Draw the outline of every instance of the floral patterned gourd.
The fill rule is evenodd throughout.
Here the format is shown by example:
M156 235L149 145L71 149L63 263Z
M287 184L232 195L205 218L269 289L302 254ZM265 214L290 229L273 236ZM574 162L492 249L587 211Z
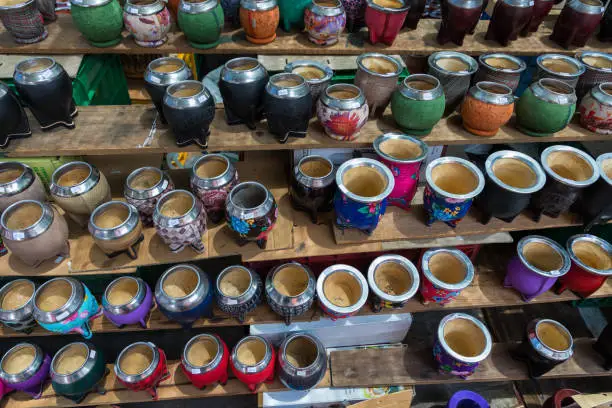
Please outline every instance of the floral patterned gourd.
M366 99L360 88L354 85L346 84L338 84L327 87L317 102L317 116L327 135L336 140L343 141L352 141L356 139L361 129L367 121L369 114L369 110Z
M340 0L313 0L309 7L304 10L304 21L309 40L318 45L331 45L337 43L340 35L346 24L346 14Z
M455 299L464 289L470 285L474 277L474 267L471 261L465 253L457 249L449 249L444 248L438 249L427 250L422 256L420 264L421 268L420 292L423 299L423 305L432 302L442 305L446 305Z
M190 185L192 190L202 202L208 218L213 223L220 223L225 217L225 204L227 197L234 186L238 185L238 173L227 157L221 154L207 154L202 156L194 163L190 180Z
M134 38L136 44L143 47L157 47L163 44L167 41L167 35L171 27L171 20L170 13L163 0L149 0L145 1L133 0L126 0L123 17L125 27Z
M582 100L579 107L581 125L591 131L602 134L612 134L612 81L595 86L591 90Z

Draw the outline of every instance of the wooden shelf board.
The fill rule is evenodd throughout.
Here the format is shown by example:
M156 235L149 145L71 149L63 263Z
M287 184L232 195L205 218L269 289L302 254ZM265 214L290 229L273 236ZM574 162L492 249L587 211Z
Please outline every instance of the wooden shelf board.
M332 351L330 357L333 387L363 387L386 386L402 384L415 385L431 384L508 381L528 380L527 369L524 363L513 360L507 351L518 344L495 343L487 359L479 365L474 374L466 380L456 377L439 373L430 349L421 350L409 349L404 346L382 349L365 349L338 351ZM573 357L541 377L543 379L610 376L612 373L602 368L603 358L592 349L593 339L576 339Z
M489 21L480 21L474 35L466 37L461 47L450 43L442 46L435 42L440 20L423 19L416 30L403 30L391 46L369 44L365 30L355 34L342 34L337 44L324 47L312 44L303 32L286 33L278 28L276 40L269 44L258 45L247 42L243 29L224 31L217 47L205 50L192 48L187 42L182 32L175 31L170 34L166 43L156 48L146 48L137 46L131 38L124 38L121 43L113 47L99 48L91 46L77 30L70 16L60 14L57 21L48 25L49 36L43 42L27 45L17 45L6 30L0 31L0 53L37 54L72 54L76 53L91 54L113 53L132 54L185 53L220 54L263 54L276 55L280 54L329 55L356 55L370 51L388 53L400 53L405 52L426 54L442 50L456 50L471 54L478 54L488 52L505 52L516 55L531 55L550 52L572 55L579 49L575 48L566 50L548 39L556 18L549 18L541 26L538 32L529 37L520 37L505 48L496 42L483 40ZM595 49L608 52L612 47L593 38L583 49L588 50Z
M115 377L113 365L107 365L109 372L104 381L106 392L103 396L93 393L88 395L81 404L76 404L66 398L55 395L51 385L47 384L40 399L34 400L26 394L21 392L16 392L3 399L3 408L14 408L63 407L84 406L108 404L122 404L151 401L151 396L143 391L134 392L126 389ZM169 361L168 366L171 377L160 384L157 390L159 401L167 400L242 395L252 394L246 386L235 378L230 378L225 386L219 385L209 386L201 390L193 386L183 372L178 361ZM260 385L256 392L268 392L289 390L276 378L272 383ZM329 370L317 387L329 387L331 382Z
M13 140L3 152L11 157L69 155L104 155L161 153L181 151L201 151L196 145L179 148L175 143L174 136L167 126L157 122L155 132L151 132L156 113L151 105L137 105L127 106L81 106L76 121L76 129L70 130L59 128L42 133L34 117L29 115L32 132L32 138ZM253 131L242 125L230 126L225 123L223 108L217 110L215 118L211 126L211 135L209 139L209 151L222 151L278 150L343 147L347 148L370 147L375 138L385 132L398 130L389 109L381 119L368 121L355 142L338 142L327 136L315 117L312 121L306 138L292 138L287 144L281 144L269 133L265 122L259 123ZM439 122L430 135L422 138L428 145L448 145L580 141L584 142L606 140L606 135L590 132L579 125L577 119L561 132L549 137L532 137L524 134L515 129L512 121L493 137L482 137L473 135L463 129L459 115L455 115Z

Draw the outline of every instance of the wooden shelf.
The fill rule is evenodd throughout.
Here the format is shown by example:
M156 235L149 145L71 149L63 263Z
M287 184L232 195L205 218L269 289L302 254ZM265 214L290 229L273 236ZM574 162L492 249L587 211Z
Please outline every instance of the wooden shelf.
M136 392L128 390L118 382L114 374L113 364L108 364L109 373L106 377L104 383L106 391L104 395L93 393L89 394L81 404L76 404L70 400L60 396L56 396L50 383L46 385L41 398L33 401L30 396L22 392L16 392L4 398L2 408L12 408L65 407L99 405L122 404L151 401L151 396L143 391ZM235 378L230 378L225 386L219 385L209 386L201 390L193 386L183 372L178 361L169 361L168 366L171 377L160 384L157 389L159 401L167 400L242 395L252 394L246 386ZM260 385L256 392L268 392L288 390L277 377L272 383ZM328 371L318 387L330 387L330 372Z
M330 357L333 387L365 387L400 385L422 385L429 384L509 381L529 380L525 363L513 360L507 351L518 344L514 343L496 343L487 359L479 365L474 374L466 380L456 377L439 373L432 355L431 348L422 350L414 349L404 346L382 349L367 349L332 351ZM602 368L603 358L592 349L593 339L576 339L573 357L541 377L543 379L610 376L612 373Z
M108 155L160 153L183 151L201 151L196 145L179 148L175 143L174 136L167 126L158 123L154 132L151 131L156 112L151 105L133 105L129 106L99 106L79 107L79 113L76 119L76 130L60 128L45 132L41 131L35 119L30 115L30 123L33 134L30 138L14 140L2 152L13 157L67 155ZM220 151L282 150L321 148L347 148L370 147L375 138L385 132L398 130L389 110L381 119L368 121L355 142L338 142L327 136L316 118L312 120L307 138L293 138L286 144L279 143L267 129L267 124L263 122L253 131L242 125L230 126L225 123L224 110L218 109L212 126L209 141L209 151ZM581 127L576 120L565 129L551 137L532 137L524 134L515 129L512 122L504 127L493 137L481 137L473 135L463 129L459 114L439 122L431 134L422 138L428 145L450 145L581 141L585 142L607 140L608 135L591 132Z
M400 53L405 52L427 54L442 50L456 50L471 54L479 54L487 52L505 52L516 55L530 55L551 52L573 55L579 48L564 49L548 39L556 18L552 17L546 20L537 33L527 38L521 37L505 48L496 42L484 40L488 21L480 21L474 36L466 36L464 43L461 47L449 44L441 46L435 41L440 21L428 19L421 20L417 29L412 31L402 30L392 46L371 45L367 38L367 31L351 34L344 33L335 45L324 47L312 44L305 33L286 33L279 28L276 40L270 44L258 45L247 42L243 29L225 31L222 35L219 46L205 50L192 48L187 42L182 32L172 32L165 44L156 48L146 48L137 46L131 38L124 38L121 43L113 47L99 48L91 46L76 29L70 16L60 14L57 21L48 25L49 36L44 41L29 45L17 45L6 30L0 31L0 53L39 54L96 54L111 53L134 54L185 53L218 54L265 54L276 55L280 54L329 55L358 55L365 52L372 51L387 53ZM595 49L608 52L612 47L593 38L583 50Z

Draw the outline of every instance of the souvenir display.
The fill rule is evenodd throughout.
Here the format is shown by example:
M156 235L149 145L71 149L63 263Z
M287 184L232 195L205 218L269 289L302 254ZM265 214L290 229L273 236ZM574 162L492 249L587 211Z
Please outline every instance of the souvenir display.
M290 262L278 266L271 270L267 275L265 283L265 290L267 303L276 313L283 317L286 325L290 325L293 318L304 314L311 308L314 301L316 289L316 280L310 269L306 266L296 262Z
M159 118L163 124L168 124L164 115L163 108L163 100L167 88L171 85L183 81L192 79L192 71L182 59L174 57L162 57L154 60L149 63L146 69L144 77L144 86L156 108Z
M594 51L583 51L576 54L576 59L583 64L585 71L579 78L578 83L576 86L576 93L579 101L595 87L603 83L612 82L612 54Z
M411 202L416 192L422 162L427 158L429 149L426 143L420 140L404 134L398 133L385 133L374 140L373 146L381 162L385 164L392 172L394 179L394 187L388 199L389 205L394 205L409 211Z
M548 319L534 319L527 326L523 342L515 349L510 351L511 356L515 359L527 363L530 378L537 378L548 372L558 365L570 359L573 354L573 341L572 336L568 330L560 323L554 320Z
M355 75L354 84L358 86L365 96L369 110L369 116L372 118L381 116L387 107L395 90L397 88L399 76L403 69L402 64L390 56L376 53L367 53L360 55L357 59L357 71Z
M555 0L535 0L531 17L528 22L522 30L521 33L522 36L528 36L533 33L537 32L541 24L548 15L552 9L555 3Z
M449 115L454 112L459 105L470 86L472 75L478 70L478 63L471 57L465 54L452 51L442 51L431 54L428 58L428 73L437 78L442 86L445 96L445 115Z
M581 125L592 132L604 134L612 134L612 82L607 82L594 86L582 99L578 108L580 115L580 121Z
M74 102L72 81L62 66L50 57L34 57L22 61L17 64L13 76L16 90L20 98L30 109L43 131L49 130L61 126L71 129L75 129L75 123L73 119L77 113L77 108Z
M545 174L538 162L529 156L516 151L500 150L490 155L485 162L485 185L483 190L476 200L476 205L484 215L481 220L485 225L494 217L510 223L529 205L532 196L544 187L546 180Z
M420 281L420 292L423 299L423 305L432 302L442 305L446 305L452 301L467 287L471 284L474 278L474 267L472 263L465 253L457 249L442 249L429 249L422 255L421 264L422 279Z
M263 284L259 275L248 268L240 265L236 265L227 267L220 272L216 279L215 294L217 304L222 311L237 319L239 323L243 324L248 313L254 310L261 304L263 296Z
M161 197L157 203L153 215L153 220L157 233L168 246L170 251L174 253L180 253L185 247L190 246L195 252L200 253L205 252L206 248L203 237L207 230L206 213L199 199L194 196L191 192L184 190L172 190Z
M28 394L34 399L39 399L42 395L43 387L48 379L50 370L51 361L51 357L42 350L38 345L32 343L24 342L16 345L11 348L5 353L0 362L0 379L8 388L24 392Z
M367 6L365 12L365 22L368 28L370 43L375 44L381 42L386 45L392 45L403 26L410 7L408 0L367 0Z
M568 84L574 89L577 85L579 80L586 71L585 65L577 59L567 56L559 54L541 54L536 59L536 63L537 69L533 78L533 82L536 82L540 79L549 78L559 80Z
M89 339L93 336L90 327L90 321L102 315L102 311L97 301L88 288L83 283L73 278L59 277L47 281L35 291L33 315L40 326L49 331L62 334L75 333L82 335L85 339Z
M67 215L84 228L87 226L90 216L95 209L102 204L111 200L111 195L110 188L105 176L96 167L85 162L75 161L62 165L53 172L49 188L51 196L55 203L65 211Z
M595 183L599 177L599 171L595 160L585 152L569 146L557 145L549 147L542 152L540 162L547 175L547 180L545 186L533 195L530 204L534 220L539 221L542 214L556 218L562 213L568 211L583 193L585 188Z
M485 182L483 174L472 162L456 157L441 157L430 162L426 169L426 184L424 192L424 206L427 216L426 225L431 225L436 221L442 221L454 229L457 224L466 215L474 200L484 189Z
M225 218L225 203L230 191L238 184L238 172L228 158L221 154L205 154L196 160L193 165L190 180L190 188L195 193L202 203L205 210L207 218L213 223L218 223Z
M278 352L278 363L279 379L284 385L290 389L300 391L306 391L311 389L321 382L327 370L327 354L324 346L318 338L311 334L305 333L294 333L288 335L281 343Z
M208 144L208 138L210 134L209 127L213 120L215 115L215 104L213 96L204 85L200 81L190 80L186 80L169 85L163 99L163 108L164 116L168 122L175 137L177 146L182 147L194 143L201 148L205 149Z
M109 258L114 258L124 253L130 258L135 260L138 256L138 246L144 239L143 230L138 211L133 205L120 201L111 201L98 206L91 215L89 223L89 231L93 238L95 243Z
M247 336L239 341L233 349L231 354L230 361L232 371L238 380L245 384L253 394L255 393L260 383L270 383L274 380L276 360L276 354L273 346L261 336Z
M579 47L584 47L589 39L594 33L599 24L602 19L604 11L604 3L599 0L568 0L556 21L550 39L554 42L567 49L572 46Z
M116 326L121 329L126 325L131 325L138 324L143 328L147 328L147 317L153 305L153 295L150 287L145 281L137 277L127 276L123 276L114 280L106 287L102 300L102 304L104 316Z
M121 33L123 29L123 12L120 4L118 0L70 0L70 12L73 22L76 27L90 44L96 47L110 47L116 45L121 42L122 38Z
M276 30L279 24L280 18L279 8L276 0L241 0L240 3L239 15L240 23L245 32L247 40L255 44L266 44L276 40Z
M326 134L333 139L341 141L354 141L362 128L368 120L369 112L367 101L364 94L360 88L354 85L346 84L337 84L328 86L320 96L317 105L317 116L319 121L323 127Z
M478 57L479 66L474 78L474 83L485 81L501 83L509 87L514 94L519 85L521 74L527 67L526 63L521 59L507 54L499 53L490 53L488 54L483 54Z
M472 32L473 28L479 20L482 13L483 0L449 0L443 2L442 13L442 21L437 36L437 42L442 45L451 42L459 46L463 45L464 37Z
M340 0L313 0L309 6L304 10L304 18L305 28L308 34L308 39L315 44L320 45L331 45L337 43L340 35L345 28L347 17L346 13Z
M10 162L0 162L0 211L4 211L11 205L19 201L26 200L45 202L47 198L46 190L38 176L30 166L19 162Z
M305 79L306 83L310 89L312 100L312 116L316 115L316 103L320 95L330 85L334 72L328 65L316 61L304 60L297 60L287 64L285 67L285 72L297 74L301 76Z
M165 271L156 283L155 290L155 298L158 308L167 318L180 324L185 329L190 329L195 321L200 317L211 318L213 314L213 289L208 275L199 268L190 264L178 264Z
M391 100L391 110L393 118L402 131L417 136L425 136L430 133L437 122L441 119L444 114L446 102L444 91L439 81L436 77L425 74L413 74L406 77L393 94Z
M366 279L362 273L352 266L340 264L336 264L328 267L317 277L316 292L320 308L333 320L335 320L349 317L357 313L365 304L368 298L368 284Z
M470 88L461 105L461 114L463 126L467 131L478 136L494 136L498 132L500 127L506 124L510 119L514 110L514 97L512 89L502 84L494 82L479 82Z
M463 313L454 313L446 316L439 323L433 350L434 357L438 365L440 372L453 375L466 379L474 373L480 363L486 359L492 350L492 338L487 328L481 321L470 315Z
M568 289L575 293L582 298L586 298L590 296L600 288L605 282L608 276L612 275L612 245L603 239L589 234L571 236L567 241L566 248L571 259L572 265L567 274L559 278L559 284L555 292L559 294Z
M583 192L578 209L582 216L585 226L585 231L589 231L593 226L607 223L612 217L612 203L610 199L612 196L612 153L604 153L597 158L596 162L599 169L600 177L595 183L588 187Z
M292 205L294 209L307 212L314 224L318 224L318 212L330 212L333 207L333 198L336 190L335 177L335 168L332 162L328 159L322 156L312 156L303 156L294 168L292 173L289 191Z
M415 295L418 290L420 283L419 273L413 263L404 257L399 255L383 255L376 258L369 266L367 276L370 291L372 292L372 309L375 313L387 309L399 309L405 306L408 301Z
M137 342L131 344L123 349L119 355L114 365L114 371L118 381L127 388L132 391L145 391L150 394L153 400L157 400L157 388L159 384L172 376L168 370L166 356L164 351L151 342Z
M50 366L50 372L52 388L56 394L64 397L70 400L76 404L80 404L90 392L95 392L103 395L106 391L104 387L104 378L108 372L102 351L90 343L80 342L75 342L62 347L54 356Z
M21 333L30 334L36 325L33 313L33 305L35 289L35 284L31 281L27 279L15 279L5 284L0 290L0 323L13 330Z
M513 288L521 294L524 301L528 302L547 291L556 283L558 278L566 274L571 266L569 255L558 243L546 237L535 235L529 235L522 238L517 245L517 254L508 263L506 276L503 285L508 288Z
M225 114L225 119L228 125L244 124L251 130L256 130L256 122L261 119L263 112L263 98L268 80L268 75L266 69L258 62L256 58L244 57L232 59L225 64L221 71L219 82L219 89L223 99Z
M174 184L167 173L155 167L141 167L129 174L126 180L124 188L124 196L127 202L137 208L143 225L147 227L153 226L153 214L158 200L164 195L174 189Z
M33 200L24 200L13 204L4 211L0 219L0 229L3 242L13 255L30 267L37 267L47 260L52 259L58 262L70 256L70 249L68 241L69 232L67 223L63 216L51 205Z
M3 125L0 131L0 148L6 148L12 139L17 139L26 138L31 136L31 131L28 118L16 94L5 83L0 81L0 121Z
M48 32L44 24L43 17L38 9L36 0L22 0L13 2L7 2L0 6L0 18L6 31L10 34L14 41L19 44L30 44L42 41L47 38Z
M260 183L254 182L242 182L234 187L231 191L226 201L226 217L229 227L234 233L237 243L242 246L251 241L256 242L260 249L265 249L267 244L268 236L275 225L278 215L278 207L274 197L270 191Z
M196 388L202 389L209 385L217 383L224 386L228 380L229 351L227 346L223 340L217 335L205 334L199 334L190 339L184 348L181 357L181 368L185 374Z
M224 18L222 6L217 0L181 0L179 4L178 15L178 23L190 45L198 49L207 49L216 47L219 44L224 24Z
M282 29L290 33L292 27L302 30L304 27L304 13L306 8L311 4L312 0L278 0L278 3L280 15L280 21Z
M281 143L286 143L290 137L304 138L307 134L309 122L312 116L312 96L309 88L304 78L298 74L288 73L279 73L271 77L265 89L264 100L264 114L267 120L268 129L276 138Z
M519 130L527 135L536 137L549 136L564 129L570 122L575 112L577 99L574 89L566 83L555 79L540 79L529 86L524 92L516 104L516 125Z
M501 0L495 4L490 22L485 37L486 40L492 40L497 42L504 46L508 46L510 43L518 38L518 34L528 26L533 15L534 9L534 0Z
M390 169L381 162L367 158L357 158L346 161L341 165L336 174L336 183L338 187L334 200L334 207L336 214L335 222L338 228L356 228L369 235L374 231L385 212L388 204L388 198L395 186L394 178Z
M134 40L136 44L142 47L157 47L165 43L172 24L170 12L166 6L166 2L162 0L149 0L145 1L137 0L126 0L124 6L123 19L125 27Z

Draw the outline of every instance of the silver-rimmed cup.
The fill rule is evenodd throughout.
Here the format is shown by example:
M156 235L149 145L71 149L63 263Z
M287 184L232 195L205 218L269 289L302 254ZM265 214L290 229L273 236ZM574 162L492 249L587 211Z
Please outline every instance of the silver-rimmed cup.
M153 215L157 201L166 193L174 189L174 184L168 174L156 167L141 167L129 174L124 185L124 196L126 201L138 209L143 225L148 226L153 226Z
M136 259L138 256L137 249L138 245L144 238L138 210L131 204L121 201L111 201L98 206L91 215L88 227L89 231L98 246L110 259L125 253L132 259Z
M322 342L315 336L310 333L291 333L283 340L279 348L278 354L279 368L279 377L281 382L287 387L293 390L304 391L314 388L319 384L325 375L327 370L327 357L326 350Z
M463 252L457 249L444 248L427 250L422 256L421 261L422 280L421 278L421 294L423 298L423 303L435 302L441 305L446 305L457 297L459 293L471 284L474 278L475 269L469 257Z
M43 351L39 346L33 343L23 342L12 347L5 353L0 361L0 378L7 386L24 391L30 394L35 398L39 397L42 390L42 385L47 379L51 359Z
M4 285L0 290L0 322L13 330L27 334L31 333L36 324L33 314L34 303L35 285L33 282L27 279L16 279Z
M369 287L372 293L372 304L374 312L379 312L385 308L390 308L395 309L404 307L409 300L415 295L419 288L420 282L419 274L417 268L411 261L400 255L384 255L376 258L370 265L368 269L368 281Z
M445 94L445 115L449 115L456 110L470 86L472 75L478 71L478 64L474 58L462 53L451 51L441 51L431 54L428 58L428 74L432 75L439 80Z
M316 293L316 280L310 269L304 265L296 262L290 262L278 266L274 268L267 274L265 286L266 298L269 305L275 312L284 318L286 325L289 325L294 317L302 315L308 311L312 306Z
M261 303L263 290L263 285L261 279L258 274L250 269L240 265L230 266L222 270L216 279L215 292L217 303L220 309L237 319L241 324L245 322L246 316L249 312L253 311Z
M129 276L122 276L112 281L105 289L102 299L102 305L105 316L114 324L120 328L126 325L136 324L140 324L142 328L147 328L146 318L153 303L153 296L149 285L140 278Z
M195 336L190 339L185 346L181 354L181 364L184 371L188 374L191 381L196 387L201 389L213 382L211 377L218 377L214 382L218 381L220 385L225 385L228 379L227 368L229 360L229 353L225 344L218 336L204 333Z
M127 385L134 385L148 379L154 374L160 363L165 364L162 360L162 356L158 347L154 344L150 342L137 342L129 345L122 350L116 360L114 367L115 374L119 380ZM140 355L138 359L138 364L132 366L130 356L135 354ZM139 363L147 362L143 365Z
M596 51L580 51L574 57L583 64L585 68L585 72L580 77L576 89L576 93L579 100L583 98L592 88L603 83L607 83L612 82L612 54Z
M43 202L47 201L47 196L45 188L37 175L32 168L25 164L18 162L0 162L0 211L4 211L12 204L18 201L25 200L33 200Z
M366 279L360 271L350 265L337 264L327 268L321 273L317 279L316 293L322 310L333 320L341 318L346 318L355 314L365 305L368 297L368 284Z
M313 107L312 111L314 116L316 113L316 103L319 97L324 90L329 85L334 74L333 70L327 65L317 61L307 60L297 60L287 64L284 69L285 72L299 75L303 77L311 91Z
M385 110L391 99L393 93L397 87L399 76L403 70L403 66L399 61L392 57L384 54L376 53L365 53L357 57L357 71L355 76L354 83L363 91L369 107L369 113L370 117L381 116ZM374 3L370 1L367 6L375 8L379 7ZM388 9L397 12L402 9Z
M205 154L196 160L192 167L190 181L190 185L191 189L201 201L206 211L207 216L210 221L214 223L220 223L225 217L225 202L232 188L237 184L239 179L237 170L228 158L221 154Z
M540 79L549 78L559 80L566 83L575 89L577 85L580 77L585 73L586 69L583 63L576 59L562 54L544 54L537 57L536 62L537 70L532 81L536 82Z
M166 119L163 113L163 99L166 89L171 85L178 82L194 78L191 70L182 59L175 57L163 57L154 60L149 63L146 69L144 77L145 83L145 88L149 94L156 108L162 123L167 123Z
M514 93L519 85L521 73L527 68L526 63L521 59L514 56L503 53L489 53L478 56L479 68L474 77L474 83L485 81L490 81L504 84L509 87Z

